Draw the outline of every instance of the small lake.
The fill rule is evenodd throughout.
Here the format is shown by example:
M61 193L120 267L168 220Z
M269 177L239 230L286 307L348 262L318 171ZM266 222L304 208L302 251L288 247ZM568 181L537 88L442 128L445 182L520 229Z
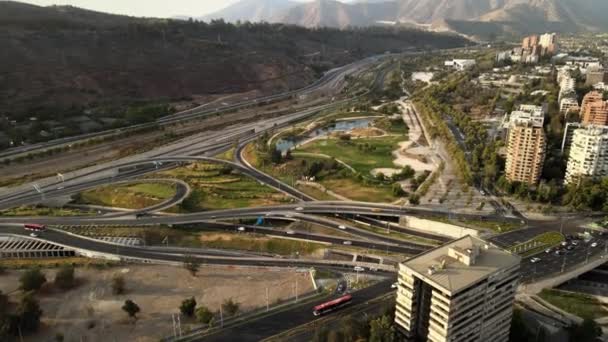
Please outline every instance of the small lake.
M362 118L360 119L337 121L327 126L318 128L307 134L307 135L289 138L282 138L277 141L276 145L277 149L284 153L301 142L308 139L316 137L325 136L331 133L340 131L343 132L347 132L359 128L369 128L374 118Z

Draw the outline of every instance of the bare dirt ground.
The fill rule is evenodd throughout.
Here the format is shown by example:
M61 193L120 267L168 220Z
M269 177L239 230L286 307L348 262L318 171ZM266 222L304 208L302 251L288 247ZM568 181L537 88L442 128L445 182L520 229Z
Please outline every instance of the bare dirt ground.
M194 296L199 306L203 305L214 311L218 311L222 302L230 298L239 303L242 311L248 311L266 305L266 288L269 288L269 301L271 305L279 300L293 298L296 285L300 295L311 292L313 287L309 273L282 269L262 268L214 267L202 267L197 277L192 277L183 267L140 265L129 265L101 270L90 268L78 268L75 273L81 284L73 289L63 293L47 285L38 296L43 312L43 327L38 334L24 337L25 342L55 341L56 333L62 333L67 341L156 341L173 333L171 314L179 312L179 306L182 300ZM11 271L0 277L0 289L4 293L11 293L11 301L18 301L18 281L21 271ZM127 293L123 295L113 295L111 289L111 278L117 274L122 274L126 281ZM129 319L121 307L126 299L131 299L140 306L141 310L136 321ZM182 331L186 331L196 323L191 319L182 318ZM54 278L55 270L44 270L49 282Z

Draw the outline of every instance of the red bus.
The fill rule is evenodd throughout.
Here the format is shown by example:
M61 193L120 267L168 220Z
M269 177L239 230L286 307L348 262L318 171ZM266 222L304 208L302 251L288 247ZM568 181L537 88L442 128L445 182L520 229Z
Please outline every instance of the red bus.
M46 230L46 226L45 225L35 224L24 224L24 229L30 231L37 232L41 232Z
M349 294L344 296L343 296L334 300L318 305L313 308L313 313L315 316L319 316L331 311L336 310L350 303L353 297Z

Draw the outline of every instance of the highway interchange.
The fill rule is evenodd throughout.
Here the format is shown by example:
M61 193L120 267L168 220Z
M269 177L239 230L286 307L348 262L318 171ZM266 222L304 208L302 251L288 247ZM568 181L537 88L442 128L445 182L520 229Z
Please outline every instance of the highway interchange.
M129 212L111 212L105 215L74 217L0 217L0 233L28 237L22 227L22 223L41 223L53 226L123 226L196 225L215 230L235 231L242 226L245 233L253 231L267 235L285 237L336 245L343 245L348 242L351 246L412 256L433 248L427 244L410 242L362 229L354 224L343 225L332 218L362 221L377 227L385 227L388 222L396 222L400 216L447 216L446 212L435 212L420 208L357 202L328 202L318 201L297 189L254 168L244 160L242 151L245 146L266 132L275 131L314 116L321 111L334 108L351 100L347 98L338 98L347 75L357 75L377 64L387 57L373 57L331 71L313 84L302 89L228 105L216 106L203 106L160 119L154 125L166 125L193 119L315 93L331 91L334 96L325 103L284 115L255 122L232 124L221 130L208 132L176 141L140 154L68 173L63 181L52 177L10 188L0 190L0 209L35 204L55 198L64 198L98 186L132 181L138 177L192 162L201 161L222 164L292 197L295 203L271 207L234 209L175 215L161 215L157 212L177 204L188 194L188 187L179 186L176 196L161 205ZM144 247L126 247L65 233L58 229L51 229L37 238L63 246L96 253L105 257L152 262L182 263L185 253L176 250ZM192 250L187 253L208 264L283 267L335 267L350 271L357 263L278 258L258 255L236 255L216 251ZM530 281L561 272L563 267L568 268L580 264L604 251L603 247L589 248L581 246L563 257L548 253L540 263L532 263L529 256L522 261L523 281ZM490 241L505 247L529 240L540 233L560 229L571 234L581 232L582 219L572 218L563 222L525 220L523 229L493 237ZM347 233L350 237L327 236L298 231L288 233L269 227L216 222L238 219L252 219L264 217L270 220L299 220L316 224ZM0 154L0 158L49 149L93 137L109 136L142 127L126 128L17 148ZM295 306L285 314L293 324L311 322L310 311ZM449 238L402 227L393 227L397 232L445 243ZM451 217L482 220L521 221L521 217L505 217L499 214L484 216L480 215L450 214ZM370 299L390 291L384 282L362 292L359 300ZM233 162L212 157L233 148L237 144ZM380 72L374 84L381 84L387 72ZM283 327L275 327L265 331L263 338ZM394 271L394 266L381 265L380 270ZM219 335L209 340L222 340ZM367 265L368 270L375 267ZM243 334L251 332L244 329Z

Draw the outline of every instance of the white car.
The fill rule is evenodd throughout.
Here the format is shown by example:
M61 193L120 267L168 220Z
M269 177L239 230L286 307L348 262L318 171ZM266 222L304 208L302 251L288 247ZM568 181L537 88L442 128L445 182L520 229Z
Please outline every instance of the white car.
M533 263L537 263L541 261L541 259L536 257L535 257L531 259L532 264Z
M352 245L352 242L350 241L344 241L343 244L346 245Z
M240 232L245 232L246 230L246 228L244 227L239 227L237 230Z
M393 289L397 289L398 287L398 282L396 282L392 284L391 287Z
M39 237L38 236L36 233L32 233L28 236L35 238Z
M364 268L360 266L355 266L354 269L354 271L358 272L362 272L365 271L365 268Z
M287 233L285 234L290 235L295 235L295 232L291 230L289 230L285 232Z
M302 211L305 209L302 207L298 207L294 210L298 211Z
M346 226L342 225L338 226L338 228L342 230L346 230L347 229Z
M598 246L598 243L597 242L593 242L592 244L591 242L591 247L593 247L593 248Z

